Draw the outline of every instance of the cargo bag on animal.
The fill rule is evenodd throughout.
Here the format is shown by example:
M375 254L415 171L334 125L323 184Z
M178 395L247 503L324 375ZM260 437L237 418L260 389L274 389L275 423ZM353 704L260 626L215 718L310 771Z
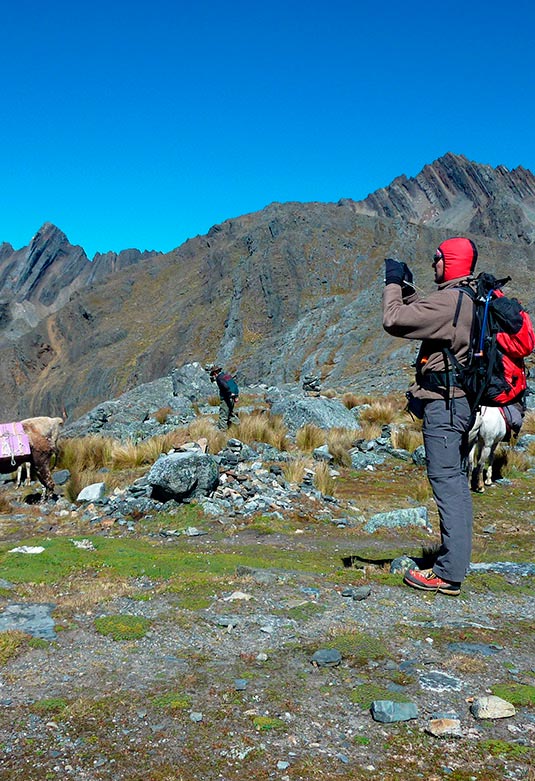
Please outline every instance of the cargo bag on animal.
M28 456L31 452L29 438L24 429L21 422L12 422L10 423L0 424L0 458L4 459L9 458L13 467L15 464L15 457L20 456Z
M497 280L492 274L482 273L477 277L475 290L469 286L459 287L459 298L454 320L454 327L465 295L473 301L474 311L469 353L466 365L461 365L449 350L444 351L452 369L455 383L462 387L474 412L484 406L504 406L523 401L527 385L527 378L524 360L535 348L535 335L530 318L517 299L506 297L501 289L511 278Z

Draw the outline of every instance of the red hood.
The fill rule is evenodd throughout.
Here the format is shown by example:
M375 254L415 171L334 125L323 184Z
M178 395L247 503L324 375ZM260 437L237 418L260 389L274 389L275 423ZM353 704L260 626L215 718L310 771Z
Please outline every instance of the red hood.
M440 244L438 248L444 259L444 272L443 281L447 282L453 279L469 276L473 273L476 263L478 255L477 249L474 243L470 239L459 237L446 240Z

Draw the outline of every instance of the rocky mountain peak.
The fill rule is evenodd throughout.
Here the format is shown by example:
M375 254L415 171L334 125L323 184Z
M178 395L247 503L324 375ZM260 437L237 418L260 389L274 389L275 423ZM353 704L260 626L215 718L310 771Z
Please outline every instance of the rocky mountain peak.
M530 171L520 167L510 170L501 164L496 168L468 160L465 156L449 152L425 167L416 177L398 176L389 186L378 190L359 203L354 204L355 211L374 216L393 218L401 217L409 221L437 227L494 236L506 241L523 241L531 244L535 239L535 227L528 213L535 205L535 176Z

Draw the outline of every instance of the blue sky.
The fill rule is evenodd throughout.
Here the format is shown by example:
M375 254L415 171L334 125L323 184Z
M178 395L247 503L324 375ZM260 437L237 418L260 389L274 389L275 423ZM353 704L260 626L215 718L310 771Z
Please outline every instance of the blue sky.
M0 84L0 239L20 249L46 220L54 223L89 254L132 247L168 251L225 219L261 209L273 201L335 201L343 197L359 200L403 173L412 176L449 150L480 163L535 169L534 91L535 69L531 53L535 14L532 2L458 1L440 3L339 0L202 1L175 0L84 2L19 0L3 4Z

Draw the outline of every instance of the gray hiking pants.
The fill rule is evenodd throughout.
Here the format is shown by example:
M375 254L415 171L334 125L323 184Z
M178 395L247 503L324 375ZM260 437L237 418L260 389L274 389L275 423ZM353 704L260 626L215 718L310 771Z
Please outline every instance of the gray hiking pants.
M447 410L445 400L426 401L423 424L423 434L426 457L427 474L438 509L440 521L441 545L436 562L433 567L435 574L449 582L462 582L469 567L472 543L472 501L465 466L468 450L467 438L470 415L470 408L465 398L458 398L451 401L452 408Z

